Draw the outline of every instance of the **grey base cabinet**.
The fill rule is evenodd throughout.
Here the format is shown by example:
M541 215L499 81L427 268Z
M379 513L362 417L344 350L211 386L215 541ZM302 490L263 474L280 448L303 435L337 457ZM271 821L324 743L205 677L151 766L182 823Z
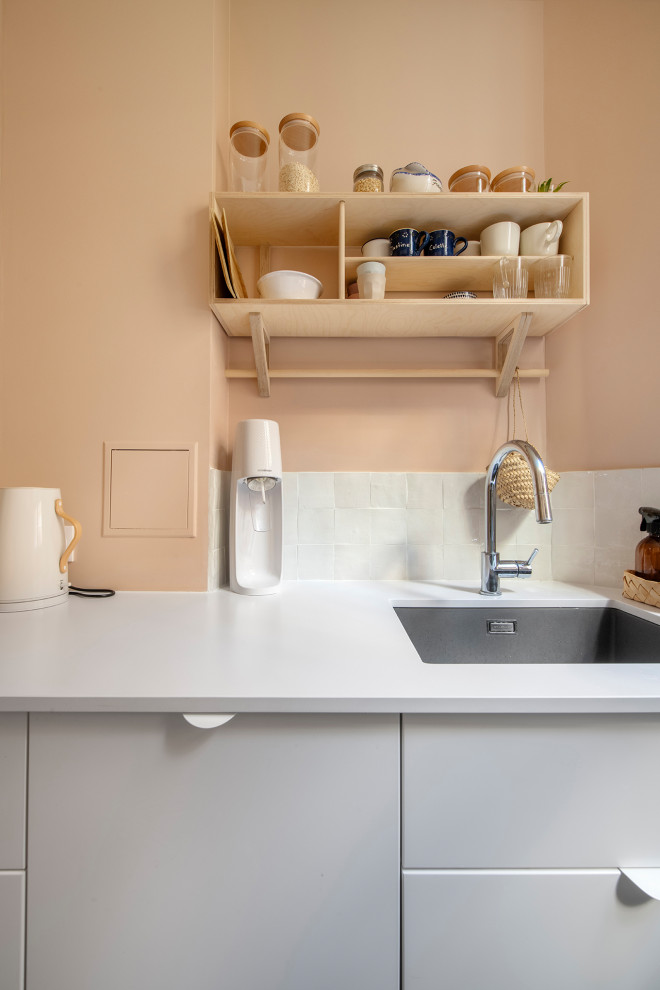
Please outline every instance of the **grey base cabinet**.
M28 852L27 990L146 990L397 990L399 983L399 720L397 716L305 715L240 715L219 729L201 730L188 725L180 715L75 715L39 714L31 716Z
M660 717L653 715L538 715L404 716L402 738L403 916L403 990L652 990L660 986L660 798ZM651 897L621 871L641 867L653 877Z
M404 988L419 990L630 990L653 990L660 985L660 903L642 895L618 870L499 870L495 871L451 871L404 873Z
M0 990L23 990L24 983L25 905L25 847L27 756L27 716L22 713L2 713L0 718Z
M27 716L23 713L1 713L0 718L0 870L21 870L25 868L26 786L27 766Z
M25 908L25 875L23 871L1 871L0 876L0 989L5 990L24 990L24 950L25 934L24 930Z

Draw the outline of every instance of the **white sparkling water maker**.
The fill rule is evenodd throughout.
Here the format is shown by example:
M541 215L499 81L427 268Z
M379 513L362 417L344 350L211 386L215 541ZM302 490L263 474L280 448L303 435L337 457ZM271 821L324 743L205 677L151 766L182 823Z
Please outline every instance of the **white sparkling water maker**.
M272 594L279 590L282 573L282 470L279 427L276 422L268 420L247 420L237 423L232 460L230 512L230 589L236 593L250 595Z

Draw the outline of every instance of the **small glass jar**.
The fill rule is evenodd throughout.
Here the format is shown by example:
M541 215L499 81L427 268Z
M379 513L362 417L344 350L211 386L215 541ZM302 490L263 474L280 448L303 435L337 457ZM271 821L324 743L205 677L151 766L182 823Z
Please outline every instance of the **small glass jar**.
M535 171L527 166L515 166L498 173L491 182L491 190L494 192L530 192L534 190L535 182Z
M267 156L270 140L267 130L253 121L238 121L232 125L229 133L230 141L230 181L232 191L249 192L257 192L261 190L267 162Z
M450 192L488 192L490 189L490 181L491 175L490 171L487 167L478 165L468 165L458 170L452 174L449 180L448 185Z
M353 191L358 192L384 192L384 177L382 168L374 164L365 164L358 167L355 171L353 177Z
M286 192L319 192L319 183L316 171L316 163L320 128L318 122L310 115L299 113L292 113L281 119L279 126L279 190Z

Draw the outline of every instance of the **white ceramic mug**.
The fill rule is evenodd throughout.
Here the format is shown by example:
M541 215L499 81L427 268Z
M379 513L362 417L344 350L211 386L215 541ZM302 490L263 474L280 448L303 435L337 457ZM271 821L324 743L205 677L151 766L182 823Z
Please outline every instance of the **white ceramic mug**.
M559 241L563 228L563 223L559 220L548 222L543 222L532 225L521 232L520 239L520 255L525 256L546 256L558 254Z
M479 256L481 253L481 246L479 240L468 240L466 249L464 250L463 255L464 257L469 256Z
M374 238L362 245L362 255L374 257L385 256L390 256L392 252L392 248L389 238Z
M81 525L63 511L60 489L51 488L0 488L0 611L16 611L40 608L60 603L68 594L68 559L80 537ZM74 526L74 538L67 547L64 520Z
M489 226L482 231L480 236L481 256L492 256L509 257L518 255L520 239L520 227L517 223L510 221L502 221Z

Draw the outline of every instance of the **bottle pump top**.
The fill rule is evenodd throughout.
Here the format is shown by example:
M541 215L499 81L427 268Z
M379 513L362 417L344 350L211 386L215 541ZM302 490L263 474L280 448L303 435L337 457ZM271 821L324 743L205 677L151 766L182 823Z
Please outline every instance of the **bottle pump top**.
M647 531L652 537L660 537L660 509L651 507L644 506L639 508L639 512L642 516L642 521L640 525L640 531Z

